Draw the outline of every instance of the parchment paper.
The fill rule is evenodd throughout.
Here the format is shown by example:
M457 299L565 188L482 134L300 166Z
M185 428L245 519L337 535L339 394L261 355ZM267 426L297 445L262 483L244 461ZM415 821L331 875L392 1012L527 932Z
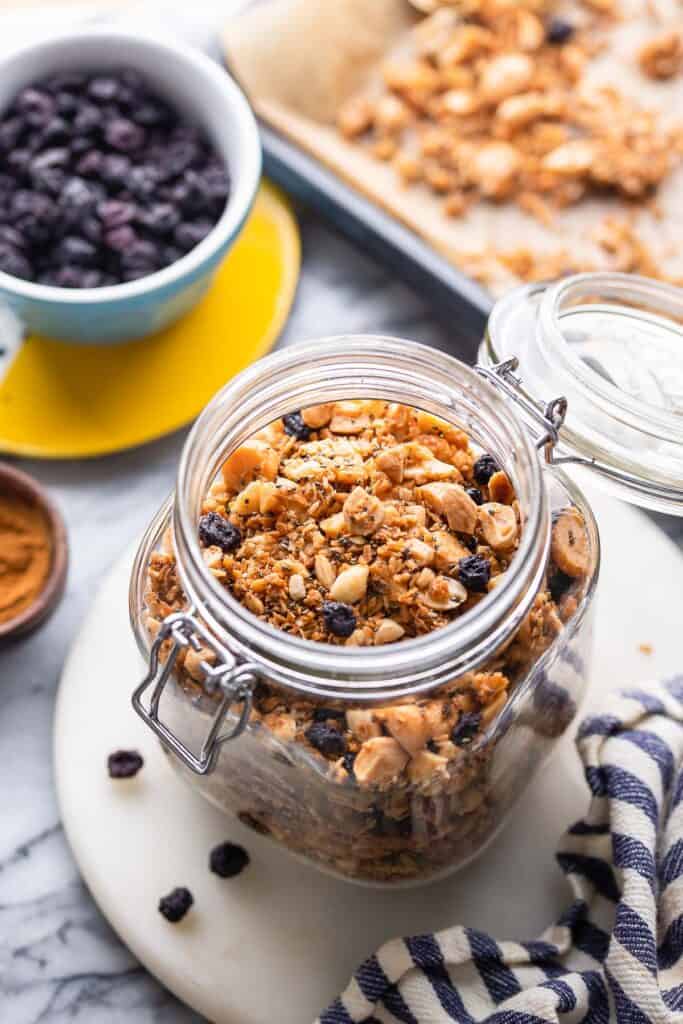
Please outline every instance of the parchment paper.
M467 273L485 265L489 288L497 294L515 282L508 270L490 259L491 252L527 247L542 255L564 251L587 266L610 266L606 253L590 236L607 215L634 216L637 231L663 270L674 277L683 277L683 169L676 170L658 190L659 219L646 209L615 198L585 200L559 214L550 229L512 204L479 203L461 218L445 218L440 201L424 185L402 187L394 170L340 137L334 127L334 115L343 100L373 79L384 56L402 48L416 14L405 0L266 0L232 20L225 33L226 57L260 117L412 229ZM637 69L636 54L642 41L680 20L681 4L668 3L662 8L663 18L657 21L647 0L629 0L631 16L611 32L609 47L589 65L586 82L613 85L645 105L659 110L667 121L683 119L683 76L662 83L649 80Z

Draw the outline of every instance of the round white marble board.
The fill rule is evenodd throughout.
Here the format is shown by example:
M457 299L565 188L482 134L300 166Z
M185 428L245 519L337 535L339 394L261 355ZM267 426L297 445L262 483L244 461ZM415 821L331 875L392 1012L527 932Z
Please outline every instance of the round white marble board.
M65 666L56 709L55 734L56 781L64 826L84 878L104 914L140 961L182 1000L217 1024L257 1024L276 1019L281 1024L306 1024L344 988L354 967L389 937L442 928L456 922L491 931L499 938L533 938L557 916L569 897L553 855L559 835L586 808L587 794L574 746L568 737L529 788L505 830L477 862L450 879L424 887L391 892L356 887L319 874L207 804L176 776L153 736L131 710L129 697L144 669L127 622L127 591L132 555L126 555L105 580ZM590 495L601 526L604 557L596 626L596 647L589 704L605 689L681 671L680 636L683 601L683 554L641 513L596 493ZM244 844L252 862L239 877L223 881L209 872L207 864L210 848L227 839ZM146 759L143 771L133 780L115 783L106 776L106 757L114 748L138 748ZM180 925L169 925L156 910L159 897L180 884L194 893L195 906ZM650 656L639 652L641 642L654 646Z

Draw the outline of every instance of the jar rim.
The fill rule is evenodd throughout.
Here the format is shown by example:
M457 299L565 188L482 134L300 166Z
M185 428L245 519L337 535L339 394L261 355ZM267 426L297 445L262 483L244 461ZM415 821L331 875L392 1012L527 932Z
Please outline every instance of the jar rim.
M173 518L179 577L188 597L211 628L227 631L238 654L261 666L270 678L308 693L387 699L391 692L415 692L473 668L489 656L492 639L506 640L519 626L542 580L550 542L550 517L538 454L526 429L507 401L471 368L439 350L404 339L370 335L341 335L297 344L258 361L227 384L201 414L184 446L179 468ZM255 616L212 576L204 561L196 529L202 499L219 466L230 451L258 429L297 407L346 398L386 398L423 408L462 428L465 408L489 417L488 428L505 435L508 444L504 466L524 493L525 525L517 552L501 583L474 608L448 625L422 636L379 647L344 647L291 636Z

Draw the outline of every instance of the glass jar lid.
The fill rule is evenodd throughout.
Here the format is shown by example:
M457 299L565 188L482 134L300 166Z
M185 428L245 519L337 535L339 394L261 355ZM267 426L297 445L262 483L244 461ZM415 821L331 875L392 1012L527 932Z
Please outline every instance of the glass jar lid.
M632 503L672 514L683 515L683 289L635 275L611 273L589 273L568 277L556 283L528 285L514 290L497 303L490 317L482 353L483 365L508 363L508 372L517 365L526 397L558 393L567 399L567 411L552 462L571 463L589 471L609 490Z

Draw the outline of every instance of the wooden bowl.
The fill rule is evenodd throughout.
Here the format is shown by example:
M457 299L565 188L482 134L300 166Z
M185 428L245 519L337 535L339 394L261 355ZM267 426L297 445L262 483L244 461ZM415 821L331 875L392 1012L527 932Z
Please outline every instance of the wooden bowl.
M61 515L45 491L33 478L4 462L0 462L0 494L13 494L42 510L46 517L52 536L52 559L49 573L42 590L31 605L18 615L0 624L0 642L28 633L45 621L55 608L64 592L68 563L68 544L65 526Z

